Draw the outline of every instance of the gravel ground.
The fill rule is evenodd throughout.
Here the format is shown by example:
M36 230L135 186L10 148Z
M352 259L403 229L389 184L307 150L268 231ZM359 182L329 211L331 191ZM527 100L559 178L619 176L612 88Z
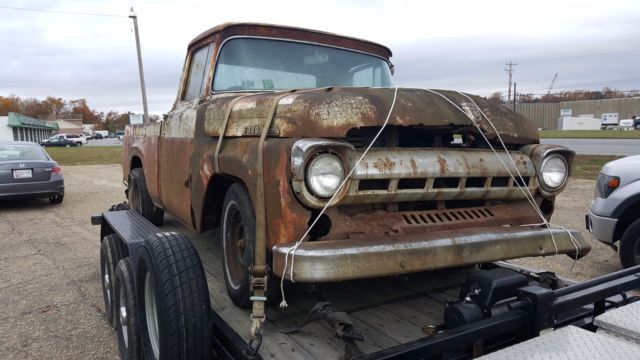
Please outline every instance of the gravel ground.
M0 315L0 357L8 359L109 359L118 357L115 334L106 322L100 283L99 258L99 228L90 226L89 215L106 210L110 205L124 200L120 165L68 166L63 168L66 182L66 197L61 205L52 205L46 200L0 202L0 307L5 310ZM535 268L550 270L569 278L583 280L620 269L617 253L595 241L584 230L584 214L590 203L593 192L594 180L572 180L567 191L559 197L553 223L582 231L583 235L591 241L593 251L577 263L572 271L573 260L563 255L544 258L521 259L515 262Z

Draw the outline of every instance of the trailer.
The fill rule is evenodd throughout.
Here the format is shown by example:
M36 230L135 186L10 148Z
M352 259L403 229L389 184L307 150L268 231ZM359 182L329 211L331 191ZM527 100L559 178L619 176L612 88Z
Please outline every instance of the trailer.
M502 349L512 351L510 345L527 346L545 329L567 328L544 336L557 334L565 339L575 336L595 336L598 316L613 308L632 309L624 306L637 299L626 292L640 288L640 266L620 271L582 283L571 283L548 272L535 271L501 262L400 276L315 285L286 286L289 308L267 307L263 331L257 341L248 341L248 330L251 324L251 311L234 306L225 289L220 244L215 241L216 231L201 235L188 232L176 219L168 218L162 227L158 228L123 203L102 214L92 216L92 223L100 226L102 283L108 319L115 325L122 358L321 359L461 359L475 357ZM620 345L606 337L605 342L619 351L638 351L635 345ZM505 358L499 350L493 358ZM599 344L592 339L588 343Z

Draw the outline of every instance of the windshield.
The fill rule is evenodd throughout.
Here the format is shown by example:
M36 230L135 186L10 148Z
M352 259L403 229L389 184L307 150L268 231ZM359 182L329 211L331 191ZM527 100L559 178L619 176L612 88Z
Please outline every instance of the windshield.
M48 160L48 159L45 153L39 146L27 145L0 145L0 161L27 160Z
M213 91L234 91L251 90L255 91L311 88L331 86L364 87L391 87L391 76L388 64L385 60L374 56L346 50L318 45L276 40L249 38L239 38L228 41L223 47L217 61L213 87Z

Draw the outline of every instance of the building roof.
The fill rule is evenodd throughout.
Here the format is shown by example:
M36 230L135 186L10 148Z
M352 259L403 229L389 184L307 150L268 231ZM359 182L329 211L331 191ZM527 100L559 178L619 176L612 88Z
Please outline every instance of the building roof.
M12 127L25 128L43 129L50 130L54 130L59 128L57 123L52 123L20 114L11 112L8 112L8 126Z

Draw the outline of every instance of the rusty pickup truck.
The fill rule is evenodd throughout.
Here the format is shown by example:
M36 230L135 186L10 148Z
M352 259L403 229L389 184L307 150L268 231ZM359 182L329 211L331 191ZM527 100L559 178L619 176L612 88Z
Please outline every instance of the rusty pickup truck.
M566 188L574 153L565 147L539 144L537 129L523 116L486 99L453 91L393 87L391 53L387 47L368 41L312 30L263 24L233 23L218 26L197 36L189 45L175 104L162 122L128 126L125 132L122 165L130 207L158 225L165 211L199 233L219 228L227 292L237 306L249 306L257 288L263 290L274 276L298 282L319 283L396 275L524 257L563 254L579 258L591 249L577 232L548 225L556 195Z

